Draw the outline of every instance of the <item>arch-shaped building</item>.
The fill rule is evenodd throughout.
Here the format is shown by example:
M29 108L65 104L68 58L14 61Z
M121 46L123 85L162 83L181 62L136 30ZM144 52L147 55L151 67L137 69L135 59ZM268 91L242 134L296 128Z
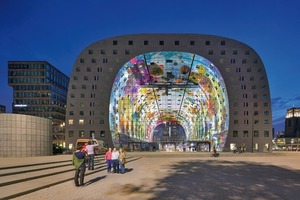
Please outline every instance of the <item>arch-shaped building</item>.
M131 143L150 143L160 144L160 148L165 148L161 145L174 144L178 147L187 142L199 145L197 149L206 142L216 146L220 150L228 150L238 146L244 147L246 151L271 151L272 127L272 118L269 85L265 68L259 56L251 47L238 41L227 38L209 35L191 34L141 34L137 35L128 35L110 38L93 43L84 49L78 57L75 63L70 80L68 94L66 120L66 141L72 148L78 138L93 138L103 140L110 146L127 145Z

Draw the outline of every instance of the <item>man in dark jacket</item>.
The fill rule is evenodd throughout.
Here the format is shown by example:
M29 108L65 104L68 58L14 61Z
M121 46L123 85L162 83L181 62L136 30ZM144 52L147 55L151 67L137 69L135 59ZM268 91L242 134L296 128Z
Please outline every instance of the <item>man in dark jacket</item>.
M72 162L76 170L75 171L75 176L74 181L76 186L84 185L84 178L86 165L85 164L85 156L86 156L84 152L82 150L81 152L81 147L78 147L76 151L73 154L73 158ZM78 180L78 179L80 179L80 185Z

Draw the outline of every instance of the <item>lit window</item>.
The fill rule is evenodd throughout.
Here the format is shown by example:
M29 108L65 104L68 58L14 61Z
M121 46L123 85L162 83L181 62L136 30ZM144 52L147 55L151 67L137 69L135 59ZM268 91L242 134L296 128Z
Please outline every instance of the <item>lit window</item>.
M84 119L79 119L79 125L84 125Z
M74 124L74 120L73 119L69 119L69 125L73 125Z

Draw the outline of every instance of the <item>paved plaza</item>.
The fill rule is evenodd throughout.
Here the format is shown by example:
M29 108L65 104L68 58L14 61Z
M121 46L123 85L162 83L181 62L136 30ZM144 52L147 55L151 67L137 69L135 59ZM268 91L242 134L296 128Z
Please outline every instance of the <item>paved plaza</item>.
M216 200L222 199L235 200L242 200L249 199L262 200L266 199L275 200L295 200L300 198L300 152L281 152L253 154L249 153L240 154L226 153L222 153L219 158L210 157L210 153L162 152L148 152L143 153L127 152L128 156L135 158L125 166L127 169L125 174L107 174L105 170L85 177L85 186L77 187L70 181L15 198L17 200L53 199L57 200L68 199L75 200L79 199L98 200L180 200L184 199L191 200L211 199ZM11 159L7 159L6 163L13 162L22 162ZM70 160L72 155L61 155L64 156L70 156Z

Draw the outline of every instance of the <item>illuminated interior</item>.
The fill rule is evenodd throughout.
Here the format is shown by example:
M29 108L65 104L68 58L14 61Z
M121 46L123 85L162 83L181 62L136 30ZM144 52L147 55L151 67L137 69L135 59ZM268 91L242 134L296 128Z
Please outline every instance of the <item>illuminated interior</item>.
M185 52L167 51L161 52L153 52L137 56L133 58L123 65L115 79L111 94L110 105L110 130L112 134L113 143L116 145L124 145L129 142L158 142L157 137L163 137L158 133L161 129L166 133L166 137L171 137L174 132L179 134L181 143L189 141L210 141L220 150L222 150L226 141L228 131L229 117L228 97L224 81L216 66L206 59L200 56Z

